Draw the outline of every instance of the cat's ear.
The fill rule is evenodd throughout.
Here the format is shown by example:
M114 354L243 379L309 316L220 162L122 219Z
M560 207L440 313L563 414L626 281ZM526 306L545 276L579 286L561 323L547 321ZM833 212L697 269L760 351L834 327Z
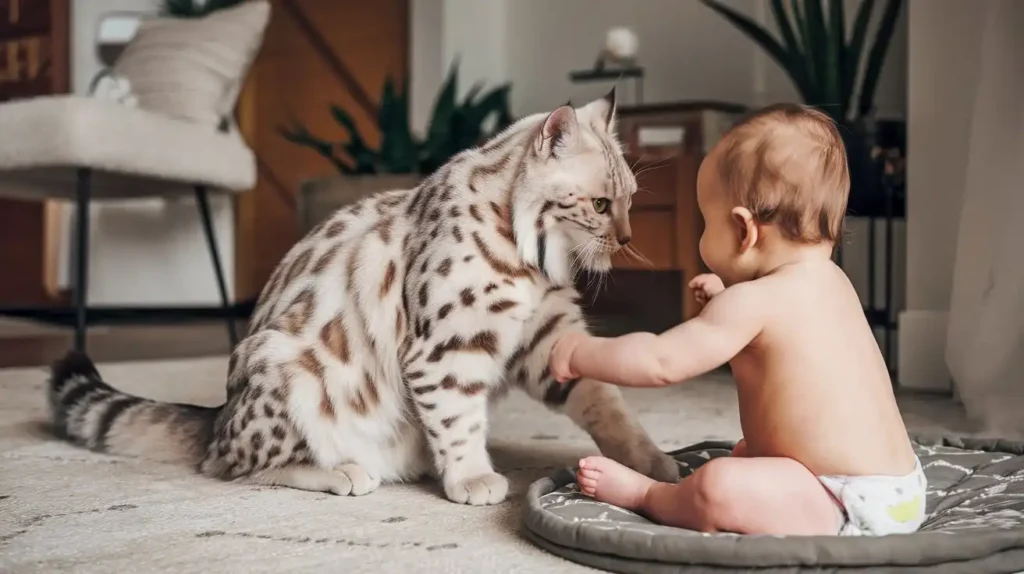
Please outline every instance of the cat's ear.
M538 155L543 158L554 157L564 157L574 146L578 137L579 128L576 111L571 105L566 104L551 112L546 119L535 141L535 149Z
M613 134L615 130L616 100L616 88L614 87L603 97L589 103L581 109L581 113L585 111L593 127Z

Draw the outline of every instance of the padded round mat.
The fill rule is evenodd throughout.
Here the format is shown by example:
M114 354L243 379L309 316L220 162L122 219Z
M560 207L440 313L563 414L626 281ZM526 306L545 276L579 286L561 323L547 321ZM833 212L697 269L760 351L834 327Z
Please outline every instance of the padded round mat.
M532 484L527 494L525 535L541 548L575 562L615 572L631 573L770 572L879 572L956 574L1024 573L1024 443L1001 440L915 437L915 447L928 480L927 519L916 534L875 537L805 536L794 537L711 534L657 525L637 514L582 496L575 484L574 470L566 469ZM711 458L728 455L734 443L704 442L671 453L678 461L683 477Z

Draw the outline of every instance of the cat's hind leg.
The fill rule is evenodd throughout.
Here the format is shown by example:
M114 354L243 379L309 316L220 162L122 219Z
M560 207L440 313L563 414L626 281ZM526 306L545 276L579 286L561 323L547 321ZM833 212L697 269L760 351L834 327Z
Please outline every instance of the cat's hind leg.
M351 380L351 365L344 365L334 357L326 344L312 344L290 333L271 328L249 337L240 347L241 351L232 363L225 417L218 422L213 446L200 468L204 473L259 484L276 485L343 495L363 495L379 487L381 478L346 456L333 433L340 417L351 416L344 401L353 390L368 394L365 388L338 389L328 384L329 380Z

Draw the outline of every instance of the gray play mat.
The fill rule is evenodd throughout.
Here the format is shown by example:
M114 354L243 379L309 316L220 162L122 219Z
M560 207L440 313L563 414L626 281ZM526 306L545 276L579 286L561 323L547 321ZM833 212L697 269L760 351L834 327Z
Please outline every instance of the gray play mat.
M590 499L578 492L571 469L533 483L527 493L526 536L539 546L572 561L610 571L628 573L683 573L768 572L775 573L834 572L879 572L956 574L1024 573L1024 443L999 440L915 437L916 448L928 480L927 505L928 517L921 530L915 534L880 537L790 537L708 534L657 525L634 513ZM728 455L733 443L705 442L670 453L678 460L684 477L711 458Z

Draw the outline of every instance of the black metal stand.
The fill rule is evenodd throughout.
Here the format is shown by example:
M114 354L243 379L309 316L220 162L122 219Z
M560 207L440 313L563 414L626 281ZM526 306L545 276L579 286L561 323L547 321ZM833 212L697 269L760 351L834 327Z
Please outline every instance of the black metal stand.
M854 217L861 217L868 220L868 237L867 302L865 313L870 326L882 329L882 352L895 385L897 371L895 353L898 326L897 313L893 299L894 245L894 223L896 219L895 201L897 190L892 178L885 173L886 165L880 160L874 167L878 169L879 186L883 195L884 205L881 213L873 212L869 214L850 214ZM884 282L882 295L884 300L880 307L876 301L877 247L876 231L880 219L883 223L885 231L884 246ZM837 265L843 267L843 247L841 241L836 249L834 257Z
M206 239L212 261L227 325L229 339L232 349L237 345L238 340L234 319L231 313L231 306L218 250L209 207L207 187L198 184L195 188L196 198L202 221Z
M87 296L89 237L91 180L92 173L91 169L79 169L76 174L77 184L76 196L77 202L76 216L77 220L77 252L75 274L75 321L74 350L84 353L86 349L87 321Z
M74 308L74 350L85 353L87 344L88 310L87 290L88 280L89 229L92 174L92 169L84 168L77 170L76 216L77 222L77 255L75 263ZM206 186L198 185L194 189L202 222L205 236L213 265L221 300L220 314L226 321L229 339L233 349L238 340L235 324L235 312L229 300L226 283L213 229Z

